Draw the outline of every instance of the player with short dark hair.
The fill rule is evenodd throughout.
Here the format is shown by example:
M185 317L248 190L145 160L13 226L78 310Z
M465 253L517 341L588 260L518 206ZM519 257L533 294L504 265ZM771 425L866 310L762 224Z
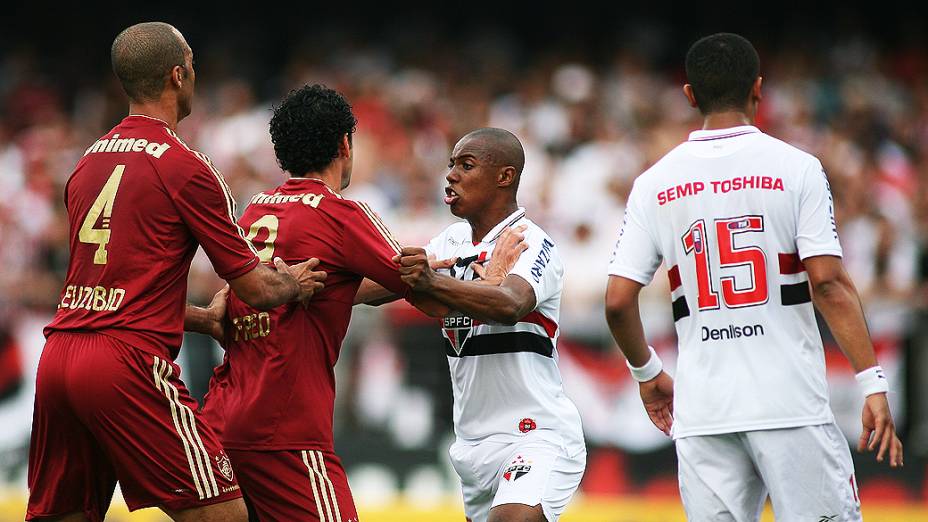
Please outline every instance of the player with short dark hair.
M233 293L227 302L227 327L222 340L227 353L223 365L217 369L205 401L203 416L218 428L244 492L257 517L262 520L320 520L324 522L356 522L357 514L344 469L334 450L332 425L336 390L334 369L348 326L356 293L365 277L421 305L401 279L393 257L399 253L399 243L367 204L343 198L339 193L350 184L353 161L352 135L357 124L348 102L340 93L317 84L292 91L275 110L269 126L278 162L291 176L284 184L254 196L239 222L264 261L278 255L286 260L298 259L310 251L321 260L319 268L329 274L325 289L317 294L308 308L289 303L263 313L246 304Z
M704 116L703 127L637 178L628 200L624 223L610 264L605 317L639 387L642 401L654 425L675 439L679 465L680 494L689 520L758 521L769 493L777 520L861 520L860 506L848 444L835 423L829 404L823 348L812 305L818 309L856 372L864 399L859 449L877 450L878 462L888 456L891 467L901 466L903 455L886 396L889 386L875 356L856 290L843 267L829 184L817 158L767 135L753 125L761 95L758 54L745 38L727 32L699 39L687 53L685 96ZM663 369L658 355L646 343L638 308L639 291L650 282L662 260L667 266L679 345L675 382Z
M197 405L179 378L180 368L173 361L181 347L183 324L204 310L184 305L189 264L198 246L202 246L216 270L244 300L261 309L310 298L326 275L311 271L318 259L290 267L278 260L276 271L264 266L234 220L234 203L226 182L206 156L189 148L175 133L177 123L190 113L195 81L191 50L181 34L169 24L150 22L133 26L120 33L113 45L113 65L130 99L129 116L88 148L66 184L65 197L70 226L70 261L56 316L45 330L47 341L39 363L29 461L29 501L26 519L103 520L118 481L129 509L157 506L176 520L221 521L245 520L245 508L229 462L214 432L195 412Z
M456 440L449 451L453 465L461 479L467 518L473 522L556 522L579 485L585 469L586 453L579 412L563 391L557 360L558 325L563 267L555 242L526 216L526 211L517 204L517 189L526 157L519 139L507 130L486 127L465 135L453 148L448 169L445 203L460 221L449 226L423 249L406 247L398 259L403 280L415 290L429 295L447 307L442 328L454 392L454 424ZM482 263L500 256L500 235L514 226L524 230L526 248L500 286L483 286L472 281L480 276ZM427 261L430 254L440 259L457 259L455 265L435 271Z

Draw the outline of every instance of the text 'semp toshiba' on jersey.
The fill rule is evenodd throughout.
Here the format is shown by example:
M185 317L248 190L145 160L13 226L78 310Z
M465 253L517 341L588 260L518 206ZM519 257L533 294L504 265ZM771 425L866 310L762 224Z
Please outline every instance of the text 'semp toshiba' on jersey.
M542 229L525 217L525 209L519 208L478 241L473 241L471 225L463 221L451 225L429 242L426 250L440 259L458 258L455 266L442 272L463 280L477 279L470 266L472 262L486 262L491 256L498 238L507 227L526 224L525 240L529 247L520 257L510 274L519 276L530 284L536 296L536 308L513 325L489 324L458 314L443 318L443 329L453 388L455 433L459 439L471 441L493 437L498 440L513 441L536 429L539 435L568 444L583 444L581 421L576 407L564 393L557 363L558 322L562 287L563 266L555 243Z
M802 260L813 256L841 256L828 181L817 158L763 133L751 125L720 130L696 131L638 178L629 197L624 224L608 272L647 285L663 259L668 269L679 348L675 389L673 437L681 437L823 424L834 421L827 395L823 346L814 316L807 277Z

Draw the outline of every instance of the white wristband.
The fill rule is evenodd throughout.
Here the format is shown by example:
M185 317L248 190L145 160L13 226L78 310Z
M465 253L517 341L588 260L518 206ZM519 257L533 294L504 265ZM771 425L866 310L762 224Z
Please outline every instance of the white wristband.
M648 346L650 353L650 357L647 363L640 367L635 367L626 359L626 363L634 380L640 382L644 382L655 378L662 372L662 362L652 346Z
M888 381L881 366L874 366L856 374L855 377L865 397L877 393L883 393L889 391Z

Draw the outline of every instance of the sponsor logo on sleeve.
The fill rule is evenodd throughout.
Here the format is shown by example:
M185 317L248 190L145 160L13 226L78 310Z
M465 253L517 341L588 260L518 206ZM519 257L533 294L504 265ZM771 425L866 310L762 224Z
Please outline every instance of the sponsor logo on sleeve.
M532 278L537 283L539 283L542 277L544 270L551 259L551 249L555 246L549 239L545 238L538 256L534 262L531 271Z

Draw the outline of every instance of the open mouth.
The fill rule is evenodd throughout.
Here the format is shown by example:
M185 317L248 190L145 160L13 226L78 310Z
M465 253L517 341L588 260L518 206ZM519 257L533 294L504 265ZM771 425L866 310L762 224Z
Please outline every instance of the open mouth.
M459 195L449 186L444 189L446 194L444 198L444 203L448 205L452 205L459 200Z

